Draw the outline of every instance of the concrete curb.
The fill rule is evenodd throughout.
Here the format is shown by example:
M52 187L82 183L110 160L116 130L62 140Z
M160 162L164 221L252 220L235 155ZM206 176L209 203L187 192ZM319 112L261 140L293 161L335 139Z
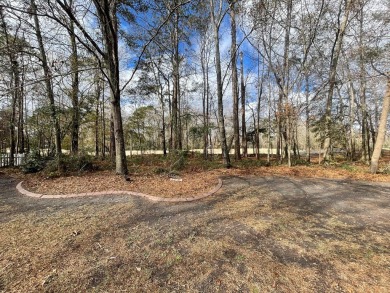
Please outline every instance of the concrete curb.
M111 190L99 192L93 192L81 193L67 194L47 195L35 193L29 191L23 188L22 185L23 181L17 184L16 188L18 192L26 196L37 198L46 199L51 199L70 198L90 196L116 195L125 195L142 197L155 202L189 202L199 200L207 197L217 192L222 186L222 180L218 178L218 184L210 191L206 193L200 195L184 198L164 198L150 195L142 193L127 191L113 191Z

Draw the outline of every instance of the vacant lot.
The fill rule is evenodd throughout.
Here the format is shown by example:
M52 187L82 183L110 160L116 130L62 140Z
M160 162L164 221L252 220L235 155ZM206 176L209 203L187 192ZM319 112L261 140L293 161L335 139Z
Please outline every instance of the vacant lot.
M17 181L0 174L0 291L9 292L378 292L390 292L390 188L384 184L372 184L341 180L305 179L268 176L224 176L224 186L217 194L198 202L176 204L156 203L133 197L109 197L48 200L21 197L14 189Z

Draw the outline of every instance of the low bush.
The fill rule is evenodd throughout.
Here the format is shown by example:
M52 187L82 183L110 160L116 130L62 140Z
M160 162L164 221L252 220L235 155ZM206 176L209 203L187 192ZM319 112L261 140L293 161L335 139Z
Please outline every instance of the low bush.
M308 161L306 160L308 159L295 159L294 161L293 159L292 165L295 166L310 166L310 162Z
M186 164L186 160L188 155L188 152L184 151L177 151L170 153L168 156L170 164L169 170L171 171L169 172L176 171L180 171L184 169Z
M44 171L48 174L69 173L88 171L94 170L93 159L90 155L82 154L77 155L61 155L60 158L55 158L49 161Z
M161 167L157 167L153 169L153 173L159 175L161 175L169 173L169 170L166 169Z
M23 165L21 167L21 171L26 174L31 173L35 173L40 171L45 168L47 160L43 157L42 157L38 151L33 150L33 151L26 155L25 161Z
M234 161L234 165L239 168L249 169L252 168L269 166L271 164L264 160L258 160L254 158L243 158L240 160Z
M340 168L350 172L354 172L356 171L356 167L355 166L348 163L344 163L340 165Z

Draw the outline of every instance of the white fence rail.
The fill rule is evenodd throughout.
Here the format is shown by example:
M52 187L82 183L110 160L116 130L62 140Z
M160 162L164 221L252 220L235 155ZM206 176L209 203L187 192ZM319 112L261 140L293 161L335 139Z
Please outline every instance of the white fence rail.
M6 153L7 154L0 154L0 167L3 167L10 166L10 154ZM23 164L24 162L25 154L15 154L14 157L14 166L19 166Z

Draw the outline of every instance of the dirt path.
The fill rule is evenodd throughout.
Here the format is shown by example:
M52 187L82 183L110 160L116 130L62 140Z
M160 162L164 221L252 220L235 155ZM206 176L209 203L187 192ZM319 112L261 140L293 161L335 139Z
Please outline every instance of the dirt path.
M197 202L173 204L169 203L154 203L141 198L122 196L110 196L64 199L38 199L21 196L15 190L16 182L0 175L0 228L8 234L8 238L1 238L0 246L4 247L0 256L0 284L0 291L45 291L86 290L107 291L121 289L125 292L184 292L290 292L305 291L328 292L386 292L390 291L390 185L329 180L274 177L223 177L223 187L215 195ZM62 229L64 234L48 237L47 245L34 239L42 238L41 224L49 234ZM31 255L31 259L19 264L15 251L23 250L23 245L31 247L24 252ZM29 229L30 234L26 236L14 227ZM90 250L96 246L106 247L102 250ZM16 245L9 239L20 239ZM39 256L35 257L33 250L39 251ZM53 280L44 282L51 275ZM78 258L76 266L74 258Z

